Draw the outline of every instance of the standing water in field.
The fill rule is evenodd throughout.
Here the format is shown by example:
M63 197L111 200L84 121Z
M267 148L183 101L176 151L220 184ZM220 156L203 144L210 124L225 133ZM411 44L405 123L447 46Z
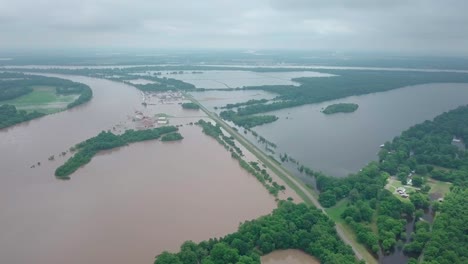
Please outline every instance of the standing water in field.
M175 251L186 240L200 241L206 239L223 236L236 230L240 222L270 213L275 206L274 199L254 177L245 172L223 147L213 139L204 135L199 127L187 125L198 120L201 113L186 111L178 104L153 105L155 112L163 112L175 117L170 120L172 125L183 124L180 131L184 138L181 142L164 143L157 140L137 143L121 148L99 153L92 161L72 174L70 181L56 180L53 171L72 155L68 150L73 145L96 135L103 130L112 130L117 124L123 129L132 127L131 117L136 110L151 111L141 105L141 94L136 88L123 84L94 78L60 75L60 77L87 84L93 89L94 97L90 102L70 110L17 125L0 131L0 166L2 170L0 177L0 232L0 258L2 263L16 264L31 263L45 264L80 263L152 263L155 256L165 250ZM54 160L47 160L50 155L56 155ZM64 157L59 156L63 152L68 152Z

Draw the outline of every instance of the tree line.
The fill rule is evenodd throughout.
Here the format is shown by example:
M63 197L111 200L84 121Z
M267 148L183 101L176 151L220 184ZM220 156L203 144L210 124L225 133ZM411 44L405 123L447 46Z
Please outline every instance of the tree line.
M246 117L254 115L297 106L322 102L346 97L386 91L412 85L431 83L442 83L446 82L457 83L464 83L468 82L468 74L464 73L436 72L415 72L393 71L351 70L318 70L316 71L337 75L332 77L304 77L292 79L293 81L298 82L300 86L286 85L268 85L243 87L242 90L263 90L269 92L279 94L272 102L258 103L246 105L238 108L236 112L230 116Z
M61 166L56 169L55 176L60 179L69 179L69 176L80 167L90 162L93 156L97 154L99 151L112 149L126 145L135 142L156 139L165 134L172 133L178 131L178 128L171 126L165 126L157 128L145 130L126 130L122 135L116 135L109 131L103 131L96 136L79 143L72 148L76 153ZM173 135L165 140L174 139L178 135Z
M196 110L200 109L200 106L199 105L192 102L188 102L186 103L182 103L182 108L187 109L192 109Z
M8 127L13 125L19 123L31 120L40 117L44 116L45 114L37 112L38 111L31 112L29 113L24 110L20 110L18 111L15 106L11 105L3 104L5 105L0 105L0 129Z
M203 133L214 138L222 145L231 152L231 157L238 160L240 166L244 169L250 174L254 176L275 198L278 198L279 192L285 190L285 186L281 185L274 181L267 171L259 166L257 162L247 162L242 158L244 155L239 147L237 147L234 141L234 137L228 137L224 135L219 124L214 125L209 122L203 120L199 120L196 124L202 127Z
M223 264L230 263L245 264L260 264L260 256L267 254L275 250L284 249L299 249L319 259L321 264L335 264L358 263L351 248L339 239L334 227L334 223L319 210L304 204L297 204L287 201L281 201L276 209L269 215L261 217L255 220L245 222L239 226L238 231L218 239L212 239L198 243L188 241L182 244L179 252L175 253L164 252L156 257L155 264Z

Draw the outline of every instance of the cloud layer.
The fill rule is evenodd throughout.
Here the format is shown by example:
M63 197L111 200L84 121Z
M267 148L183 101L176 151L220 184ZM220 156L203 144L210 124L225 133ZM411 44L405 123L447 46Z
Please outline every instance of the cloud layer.
M414 0L410 1L398 0L329 0L325 1L315 0L214 0L192 1L172 0L168 1L152 0L0 0L0 48L101 48L105 47L120 48L160 48L185 49L208 48L283 49L339 50L406 52L429 53L437 55L453 54L468 55L468 0Z

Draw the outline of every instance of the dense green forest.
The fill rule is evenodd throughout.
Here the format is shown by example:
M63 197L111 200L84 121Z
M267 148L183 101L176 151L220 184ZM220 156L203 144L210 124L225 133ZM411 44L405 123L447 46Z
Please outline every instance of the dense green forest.
M296 204L286 201L281 201L278 207L269 215L241 224L238 231L219 239L212 239L198 243L190 241L185 242L178 253L172 253L164 252L157 257L154 264L225 264L229 263L244 264L260 264L260 256L278 249L299 249L319 259L322 264L335 264L358 263L351 248L343 243L336 234L334 223L319 210L302 204Z
M468 189L464 188L454 188L450 194L446 197L444 202L440 206L440 212L437 216L433 225L431 236L424 249L424 264L443 264L464 263L468 263L468 224Z
M126 130L122 135L118 135L108 132L103 131L95 137L91 138L76 145L73 149L78 151L61 166L56 169L55 174L57 178L64 179L69 179L69 176L80 167L90 162L93 156L97 154L99 151L112 149L126 145L130 143L141 141L156 139L165 134L175 132L179 129L171 125L157 128L145 130Z
M45 115L45 114L34 111L34 112L29 113L23 110L18 111L15 106L11 105L3 104L5 105L0 105L0 129L8 127L18 123L31 120Z
M287 85L271 85L244 87L243 90L262 90L278 94L274 102L249 104L243 107L238 108L237 112L227 115L235 120L236 119L246 118L252 115L308 104L317 103L352 96L378 92L382 92L407 86L428 83L441 83L445 82L456 83L463 83L468 82L468 74L464 73L436 72L416 72L394 71L351 70L350 70L316 70L316 71L338 75L333 77L321 77L323 78L309 77L296 78L292 80L301 84L299 86Z
M330 115L328 114L343 113L349 113L353 112L357 110L359 106L357 104L349 103L338 103L336 104L328 105L322 112L325 114Z
M187 102L189 103L182 103L182 107L185 109L192 109L196 110L200 109L200 106L199 105L192 102Z
M452 144L452 139L456 137L464 141L468 140L468 106L464 106L440 115L432 121L427 121L409 128L391 142L387 142L379 153L379 162L373 162L357 173L345 178L338 178L330 177L302 166L300 170L307 174L315 177L317 186L320 192L319 201L325 207L333 207L339 201L345 199L346 207L341 216L356 234L358 241L366 246L372 253L377 253L381 250L387 253L391 252L398 243L406 238L403 232L407 217L419 217L431 204L428 194L431 189L428 183L429 178L445 181L453 182L454 188L460 188L465 194L468 181L468 154ZM406 182L408 176L412 175L413 181L420 177L419 190L410 193L409 201L403 201L384 188L388 179L391 175L399 178L402 182ZM404 250L409 254L418 256L424 249L426 244L436 233L430 234L428 226L416 223L415 235L410 243L405 246ZM462 239L451 240L450 248L468 248L468 241L466 231ZM443 202L442 208L453 208L456 198L450 198ZM444 234L444 229L439 227L437 236L446 238L452 230ZM460 252L439 252L439 254L450 254L453 258L457 256L461 258ZM436 223L447 221L445 216L439 221L439 213L436 217ZM433 209L438 210L438 201L434 201ZM446 209L446 214L454 214L450 209ZM449 197L458 195L452 193ZM456 220L452 225L457 225Z

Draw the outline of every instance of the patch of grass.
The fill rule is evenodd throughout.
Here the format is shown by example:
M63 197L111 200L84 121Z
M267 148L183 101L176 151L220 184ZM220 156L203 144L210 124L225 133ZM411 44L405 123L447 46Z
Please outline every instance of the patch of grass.
M14 105L19 110L25 110L29 112L36 111L48 114L57 112L66 109L67 105L72 102L76 99L78 95L57 95L55 87L45 86L33 86L33 91L27 94L11 100L1 101L0 100L0 104L7 104Z
M398 180L394 180L396 179L389 178L386 187L385 185L385 189L386 189L393 193L400 201L408 203L410 202L409 198L404 198L399 195L396 191L397 188L401 187L405 188L407 193L409 194L413 191L418 190L420 189L410 186L404 185Z
M438 193L444 196L449 192L450 192L450 188L452 185L451 183L447 182L438 181L433 179L429 179L427 183L431 188L429 192L431 194Z
M344 223L344 219L341 218L341 215L345 210L349 201L348 200L347 198L339 201L335 206L328 208L325 209L325 210L330 218L336 222Z

